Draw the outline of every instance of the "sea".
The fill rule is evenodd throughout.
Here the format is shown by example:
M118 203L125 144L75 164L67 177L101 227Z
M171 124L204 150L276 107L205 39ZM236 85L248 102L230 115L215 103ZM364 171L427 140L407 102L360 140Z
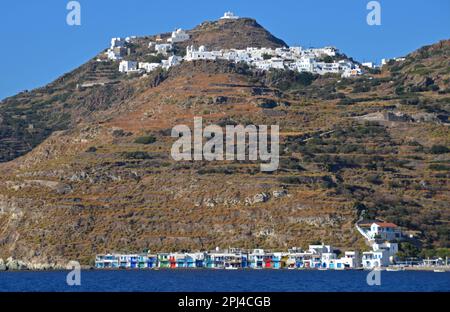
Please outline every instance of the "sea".
M450 292L450 272L441 273L430 271L400 271L396 272L380 271L379 283L367 283L367 276L370 271L351 271L281 270L222 270L190 269L162 270L88 270L80 272L79 285L68 285L67 280L68 271L35 271L0 272L0 292L267 292L394 292L398 291L407 292Z

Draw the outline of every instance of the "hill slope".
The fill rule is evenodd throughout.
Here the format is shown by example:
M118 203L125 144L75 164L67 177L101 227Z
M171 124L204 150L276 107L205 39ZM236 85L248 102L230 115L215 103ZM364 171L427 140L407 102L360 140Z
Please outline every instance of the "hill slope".
M449 193L449 130L445 120L448 115L448 81L436 79L440 88L403 90L396 92L407 74L391 68L378 75L356 79L341 79L337 77L317 77L307 80L292 72L254 72L246 67L221 61L184 63L168 71L143 78L123 76L107 68L115 64L99 65L92 61L46 87L7 99L1 103L2 129L1 143L9 152L1 154L4 160L15 159L0 165L0 257L61 261L71 259L89 263L96 253L112 251L203 249L221 246L280 248L311 243L320 240L344 248L366 248L353 224L362 216L380 217L414 231L424 248L448 247ZM279 170L271 174L262 172L256 162L176 162L170 156L171 143L170 130L176 124L192 124L193 116L202 116L205 124L279 124L281 131L281 161ZM217 28L234 37L229 26L206 23L192 31L194 42L225 47L225 39L212 36ZM105 85L79 87L90 81L107 81ZM252 21L243 19L244 26L262 32ZM253 33L244 33L239 40L253 42ZM269 36L268 40L275 46L285 44ZM415 65L409 56L404 64ZM150 37L138 39L144 43Z

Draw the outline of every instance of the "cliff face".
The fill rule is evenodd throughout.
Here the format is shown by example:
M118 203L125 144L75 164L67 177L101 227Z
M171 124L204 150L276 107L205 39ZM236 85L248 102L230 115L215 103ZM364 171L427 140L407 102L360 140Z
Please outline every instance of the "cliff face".
M307 77L289 72L258 73L244 66L222 62L191 62L144 78L122 75L115 70L117 64L101 64L91 61L47 86L5 100L0 104L1 128L2 159L11 161L0 164L0 258L39 259L43 261L78 260L87 265L96 253L118 251L202 249L223 246L282 248L307 244L320 240L340 247L359 248L364 244L353 224L361 216L383 218L420 233L418 237L426 247L448 247L449 193L448 152L441 146L448 146L450 135L442 117L448 116L448 96L444 91L449 81L442 80L439 90L409 90L400 95L394 90L405 81L393 70L352 80L333 77ZM173 161L169 151L175 139L170 137L171 127L181 124L192 125L193 116L202 116L205 124L232 124L279 125L281 133L281 157L279 170L273 173L262 173L257 162L243 161L239 162ZM211 48L255 46L283 46L283 42L273 37L251 19L236 20L242 31L228 21L205 23L192 30L192 44L206 44ZM385 111L400 112L411 115L427 113L441 116L417 122L404 119L368 121L360 117ZM150 37L137 40L144 46ZM103 83L92 87L85 87L91 82ZM261 36L254 42L255 31Z

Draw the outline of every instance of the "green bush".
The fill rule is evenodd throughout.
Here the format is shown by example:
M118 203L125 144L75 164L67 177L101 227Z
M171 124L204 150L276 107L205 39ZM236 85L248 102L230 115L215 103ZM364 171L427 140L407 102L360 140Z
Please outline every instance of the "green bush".
M151 144L157 141L155 137L151 135L146 135L148 136L142 136L135 139L134 143L141 144Z
M429 167L430 170L441 171L450 171L450 166L445 165L441 164L431 164Z
M131 159L143 160L146 159L151 159L151 157L147 152L141 151L135 151L131 152L126 152L122 153L122 155L124 158Z
M450 149L447 147L443 145L433 145L430 150L431 153L434 154L440 154L449 153L450 151Z

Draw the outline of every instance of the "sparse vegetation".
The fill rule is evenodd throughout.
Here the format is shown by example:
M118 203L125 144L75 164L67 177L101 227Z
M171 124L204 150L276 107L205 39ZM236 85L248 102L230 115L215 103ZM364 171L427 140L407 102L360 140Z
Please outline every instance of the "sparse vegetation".
M147 135L139 137L134 140L134 143L139 144L151 144L155 142L156 142L156 137L155 137L151 135Z

